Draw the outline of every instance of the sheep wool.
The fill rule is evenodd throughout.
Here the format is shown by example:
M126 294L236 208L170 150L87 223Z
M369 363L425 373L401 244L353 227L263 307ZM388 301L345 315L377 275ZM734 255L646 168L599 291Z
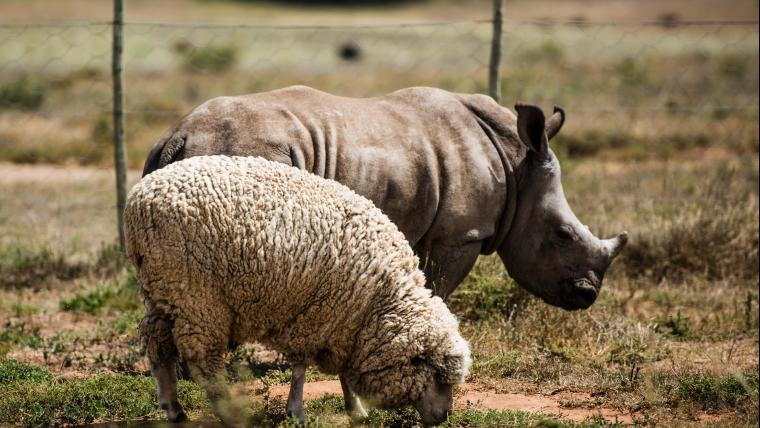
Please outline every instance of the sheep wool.
M258 341L282 353L291 361L317 366L326 373L343 374L357 395L371 398L381 407L398 407L420 399L426 386L436 382L453 385L462 382L470 364L469 346L459 333L457 321L440 299L431 295L412 249L393 223L368 200L335 181L327 180L299 169L259 158L214 156L200 156L173 163L144 177L130 192L125 211L127 256L135 264L148 312L141 328L143 336L169 327L179 356L196 365L205 376L212 376L223 367L223 357L230 344Z

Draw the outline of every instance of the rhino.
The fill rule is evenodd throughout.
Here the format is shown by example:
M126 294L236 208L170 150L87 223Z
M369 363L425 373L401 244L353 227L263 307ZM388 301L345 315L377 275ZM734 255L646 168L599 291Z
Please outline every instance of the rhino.
M516 104L515 114L486 95L453 93L437 88L412 87L374 98L342 98L304 86L294 86L262 93L215 98L201 104L165 133L152 148L144 165L143 176L176 161L195 156L221 154L241 156L258 156L310 171L322 177L336 180L371 200L397 225L417 254L429 288L444 299L464 280L480 254L497 253L515 282L548 303L568 310L587 309L597 298L606 269L627 243L626 231L610 239L598 239L578 220L566 201L561 182L560 164L548 144L565 123L565 112L557 106L548 120L537 106ZM302 419L303 370L296 363L287 412ZM361 418L364 414L359 402L344 388L347 410Z

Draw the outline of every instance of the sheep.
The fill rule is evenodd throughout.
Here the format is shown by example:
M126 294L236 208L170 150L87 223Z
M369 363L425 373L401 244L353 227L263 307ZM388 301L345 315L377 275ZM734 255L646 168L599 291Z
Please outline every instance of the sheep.
M348 412L352 418L366 416L356 395L383 409L414 405L427 425L441 423L452 407L453 386L463 381L471 363L469 346L458 330L458 322L439 298L431 295L412 249L393 223L368 200L338 183L280 163L249 157L200 156L177 162L144 177L130 192L125 209L127 256L136 269L147 311L139 327L153 376L157 379L159 403L171 422L187 419L177 399L176 363L180 357L187 362L194 377L205 389L215 412L226 423L237 423L240 412L231 401L222 377L224 355L230 345L256 341L282 353L302 375L307 366L316 365L323 372L340 375ZM304 418L301 401L298 408L287 408L290 414Z

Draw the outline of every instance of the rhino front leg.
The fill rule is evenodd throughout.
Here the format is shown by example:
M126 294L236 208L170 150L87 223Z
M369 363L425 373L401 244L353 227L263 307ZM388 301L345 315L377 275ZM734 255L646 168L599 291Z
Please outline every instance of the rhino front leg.
M457 246L434 243L429 249L418 254L426 256L421 258L421 268L425 273L427 280L426 287L430 288L437 295L444 299L464 280L474 265L481 251L482 242L478 241Z
M297 418L299 422L304 423L306 417L303 402L303 391L305 380L306 365L301 364L294 364L292 367L292 372L290 389L286 406L286 415L291 418L293 417Z

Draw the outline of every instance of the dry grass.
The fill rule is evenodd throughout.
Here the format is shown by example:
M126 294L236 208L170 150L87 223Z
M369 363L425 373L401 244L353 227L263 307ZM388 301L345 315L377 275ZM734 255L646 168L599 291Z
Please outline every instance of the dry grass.
M587 311L566 312L543 303L513 283L496 257L484 257L450 300L476 355L469 382L482 389L554 399L563 409L610 408L644 425L683 426L756 426L758 422L758 185L757 34L755 29L682 29L519 25L509 28L503 87L505 100L564 105L569 115L565 129L552 144L562 162L566 195L581 220L602 236L628 229L632 240L608 274L599 301ZM153 382L138 376L147 369L134 333L142 311L134 282L110 250L115 241L114 191L109 128L108 27L83 29L27 29L22 36L0 28L1 85L15 107L0 110L0 161L0 183L0 425L50 421L80 423L124 417L160 417L152 396ZM130 166L139 169L150 145L182 114L212 95L256 92L300 82L343 95L367 96L420 84L467 92L484 92L489 25L469 25L382 30L322 31L225 31L133 28L129 30L127 122ZM480 17L484 2L441 2L401 7L381 13L371 8L354 8L350 13L260 4L248 8L237 2L158 2L129 1L128 19L147 20L277 22L372 22ZM755 2L745 1L728 6L712 0L654 2L611 1L535 3L521 0L507 3L508 19L656 20L675 10L678 19L744 19L755 14ZM271 388L288 383L288 367L257 348L231 354L228 369L237 390L262 399L249 405L259 423L287 425L279 398L270 395ZM0 1L3 20L107 19L110 11L101 1L77 0L73 8L41 1ZM480 412L464 407L449 419L450 426L556 426L542 415L519 412ZM310 411L321 425L346 425L339 398L326 396L309 402ZM413 412L374 412L370 424L406 426L419 422ZM185 383L183 396L197 419L211 417L198 388ZM340 62L335 47L351 38L365 49L360 63ZM195 67L182 54L183 42L192 47L223 46L226 58L205 58L216 50L196 49ZM41 77L42 84L13 87L29 75ZM124 390L137 391L130 402L117 397ZM596 418L585 426L603 426L611 421ZM327 378L310 370L310 381ZM16 54L39 45L19 60ZM132 170L130 184L140 176Z
M727 29L704 27L668 30L637 27L629 28L519 25L508 28L504 65L503 94L504 103L531 102L549 108L554 103L567 108L568 124L555 143L562 157L604 156L613 159L661 159L717 147L737 155L758 153L758 44L754 27ZM374 96L407 86L428 85L459 92L486 92L489 24L461 24L444 26L362 29L198 29L167 27L128 27L127 108L128 159L132 167L139 168L148 149L173 122L198 104L214 96L258 92L294 84L306 84L338 95ZM9 107L0 111L0 160L21 163L107 165L111 163L109 100L108 54L93 56L93 52L109 52L104 27L87 28L58 28L0 29L0 37L8 40L0 55L0 62L11 64L0 76L0 84L11 88L31 76L46 83L37 88L43 100L36 110ZM349 40L362 48L361 61L343 62L337 54L339 46ZM18 53L38 45L42 47L20 57Z
M580 218L602 233L628 228L632 235L630 246L610 272L599 301L588 311L568 312L548 306L513 285L497 258L485 257L451 299L450 307L464 319L462 328L476 354L470 382L500 393L548 394L570 409L608 407L646 424L687 425L706 420L739 426L757 423L758 317L757 278L757 203L758 165L756 160L707 161L694 159L677 162L648 161L639 163L586 160L570 161L564 177L566 191ZM132 375L146 369L133 333L140 313L135 289L117 275L114 280L86 276L73 281L62 278L49 280L50 292L0 291L7 304L0 311L4 325L0 345L6 357L45 366L57 373L71 373L87 379L100 370ZM272 386L288 383L288 366L264 363L255 354L237 352L230 362L230 373L242 389L258 394ZM64 183L6 174L6 181L45 194L44 187L58 187L72 198L97 188L101 171L71 169ZM541 418L526 414L482 413L467 411L451 419L451 423L511 421L510 426L528 426ZM336 403L327 398L312 406L328 425L346 423ZM279 401L273 400L255 412L267 420L282 421ZM99 212L80 213L94 235L109 236L111 229L94 230ZM32 193L18 215L41 210L46 202ZM394 423L412 415L378 413L373 420ZM72 239L64 229L61 240ZM208 411L199 410L198 416L208 417ZM93 290L94 281L104 281Z
M594 400L576 405L609 405L631 413L636 419L667 424L674 413L683 424L707 409L741 425L757 422L758 316L757 276L758 226L758 163L753 160L744 162L654 163L609 168L613 173L605 173L586 162L565 176L566 189L578 214L595 229L610 232L626 226L632 237L628 247L609 273L599 302L587 311L570 313L548 306L514 288L496 258L482 259L463 287L452 296L452 307L474 321L464 326L477 355L472 377L498 390L543 393L566 390L590 393ZM739 385L748 386L741 401L733 400L731 390ZM703 388L701 395L683 392Z

